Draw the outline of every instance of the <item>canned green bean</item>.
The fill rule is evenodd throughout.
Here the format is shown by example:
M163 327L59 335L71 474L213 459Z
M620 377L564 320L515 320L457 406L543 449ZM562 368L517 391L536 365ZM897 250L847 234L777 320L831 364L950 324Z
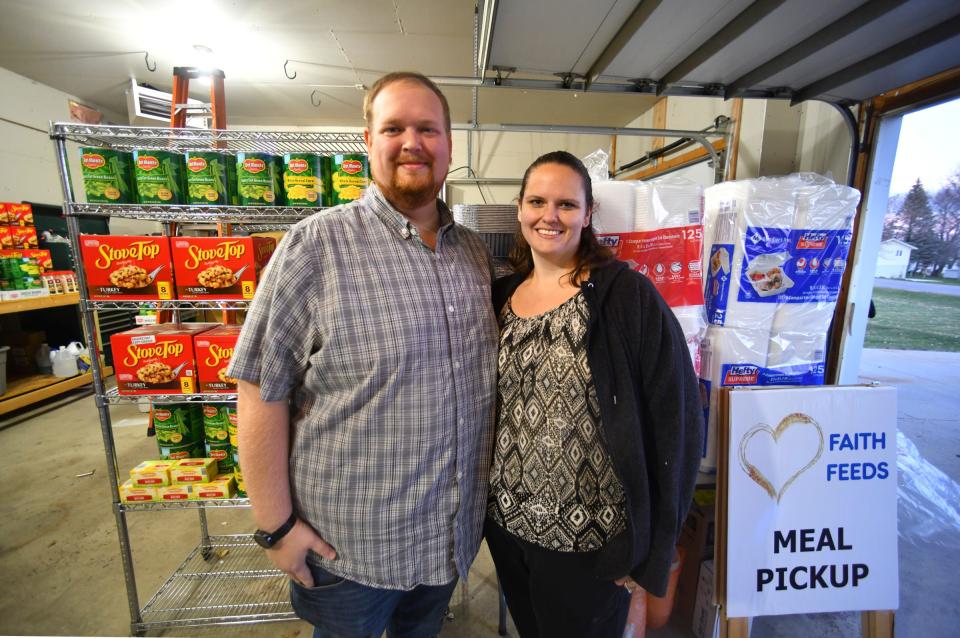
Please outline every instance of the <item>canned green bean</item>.
M219 474L228 474L233 472L234 462L231 452L231 447L228 441L216 442L212 442L208 440L205 445L206 453L206 457L215 459L217 462Z
M135 150L133 154L134 160L134 169L138 200L142 204L184 204L188 202L185 194L185 184L183 156L177 153L155 150Z
M205 438L208 443L225 443L229 445L229 434L227 426L228 422L226 412L227 406L222 404L208 403L203 406L203 425Z
M152 419L158 445L162 448L172 446L181 447L185 446L198 447L203 444L203 426L197 427L197 413L192 405L171 405L169 406L158 406L153 409Z
M233 470L235 479L237 486L237 497L246 497L247 495L245 488L245 483L239 463L239 457L237 449L232 447L232 457L234 462L234 466Z
M237 153L236 165L239 201L240 205L267 206L283 206L282 193L280 186L280 175L282 171L282 157L264 153Z
M81 156L81 167L87 203L136 203L135 186L133 171L133 158L131 153L95 147L80 148Z
M230 181L228 172L230 165L236 160L225 153L189 151L185 155L187 194L187 200L189 204L210 205L225 205L230 204Z

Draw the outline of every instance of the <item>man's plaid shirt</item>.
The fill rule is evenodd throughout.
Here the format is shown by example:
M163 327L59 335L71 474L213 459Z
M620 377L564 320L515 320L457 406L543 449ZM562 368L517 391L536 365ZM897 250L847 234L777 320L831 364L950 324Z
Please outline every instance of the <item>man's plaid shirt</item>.
M485 246L475 233L455 223L443 203L435 253L422 243L414 226L385 200L373 184L359 201L313 215L291 228L268 264L243 327L227 374L258 385L263 401L290 401L291 427L290 480L296 510L339 554L332 562L311 553L310 559L333 573L367 585L396 589L443 584L467 572L481 541L493 437L498 335L490 300L491 267Z

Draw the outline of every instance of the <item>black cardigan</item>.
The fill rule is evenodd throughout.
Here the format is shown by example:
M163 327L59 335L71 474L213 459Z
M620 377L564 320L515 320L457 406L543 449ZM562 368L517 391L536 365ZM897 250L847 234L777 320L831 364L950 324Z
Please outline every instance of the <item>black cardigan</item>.
M648 279L618 261L592 271L589 280L581 284L590 312L587 334L588 361L599 401L604 438L625 491L628 523L626 532L615 537L599 551L596 576L609 581L628 574L649 592L662 597L665 593L676 542L693 495L705 431L699 387L682 330L670 309ZM497 314L523 278L513 274L496 281L492 290Z

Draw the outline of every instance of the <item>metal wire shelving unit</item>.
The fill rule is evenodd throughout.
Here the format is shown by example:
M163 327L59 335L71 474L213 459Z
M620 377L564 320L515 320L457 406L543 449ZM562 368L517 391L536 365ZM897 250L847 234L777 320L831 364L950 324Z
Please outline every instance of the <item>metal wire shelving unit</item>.
M286 576L272 566L250 535L210 536L206 516L206 510L250 507L247 498L171 502L123 503L119 499L118 480L120 476L110 412L111 407L148 397L154 404L236 402L236 394L160 394L128 396L107 388L99 365L92 367L95 395L108 470L114 472L110 482L131 620L131 633L142 636L148 631L195 626L241 624L295 619L289 600ZM79 254L79 219L82 215L160 221L168 231L175 225L221 223L246 231L283 229L320 210L316 208L230 206L168 206L124 204L83 204L76 201L67 158L68 142L123 151L142 149L278 153L307 152L330 154L367 152L360 132L315 132L208 130L113 126L92 126L69 123L51 123L50 136L56 149L66 219L74 256ZM196 510L199 515L200 542L146 604L141 607L126 516L135 512L161 512L175 510ZM105 311L135 311L144 306L160 310L246 310L251 302L238 300L201 300L94 301L87 298L86 278L81 261L76 259L84 332L95 362L101 359L95 331L97 313Z

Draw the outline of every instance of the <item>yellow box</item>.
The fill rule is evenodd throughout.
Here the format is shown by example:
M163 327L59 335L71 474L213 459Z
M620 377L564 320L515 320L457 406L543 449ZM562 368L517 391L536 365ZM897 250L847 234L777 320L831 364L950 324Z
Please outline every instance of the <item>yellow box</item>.
M174 484L199 484L208 483L214 480L217 474L217 463L216 459L210 458L189 458L187 459L179 459L170 471L170 482Z
M193 485L175 484L156 488L158 499L160 501L177 501L198 500Z
M235 483L233 475L220 475L213 481L195 486L194 490L198 499L219 499L232 498L235 494Z
M170 484L170 470L174 465L175 461L157 460L144 461L130 471L131 480L134 486L165 486Z
M157 500L157 491L155 487L149 486L138 486L133 484L131 480L126 480L119 488L120 498L121 502L133 503L144 502L153 502Z

